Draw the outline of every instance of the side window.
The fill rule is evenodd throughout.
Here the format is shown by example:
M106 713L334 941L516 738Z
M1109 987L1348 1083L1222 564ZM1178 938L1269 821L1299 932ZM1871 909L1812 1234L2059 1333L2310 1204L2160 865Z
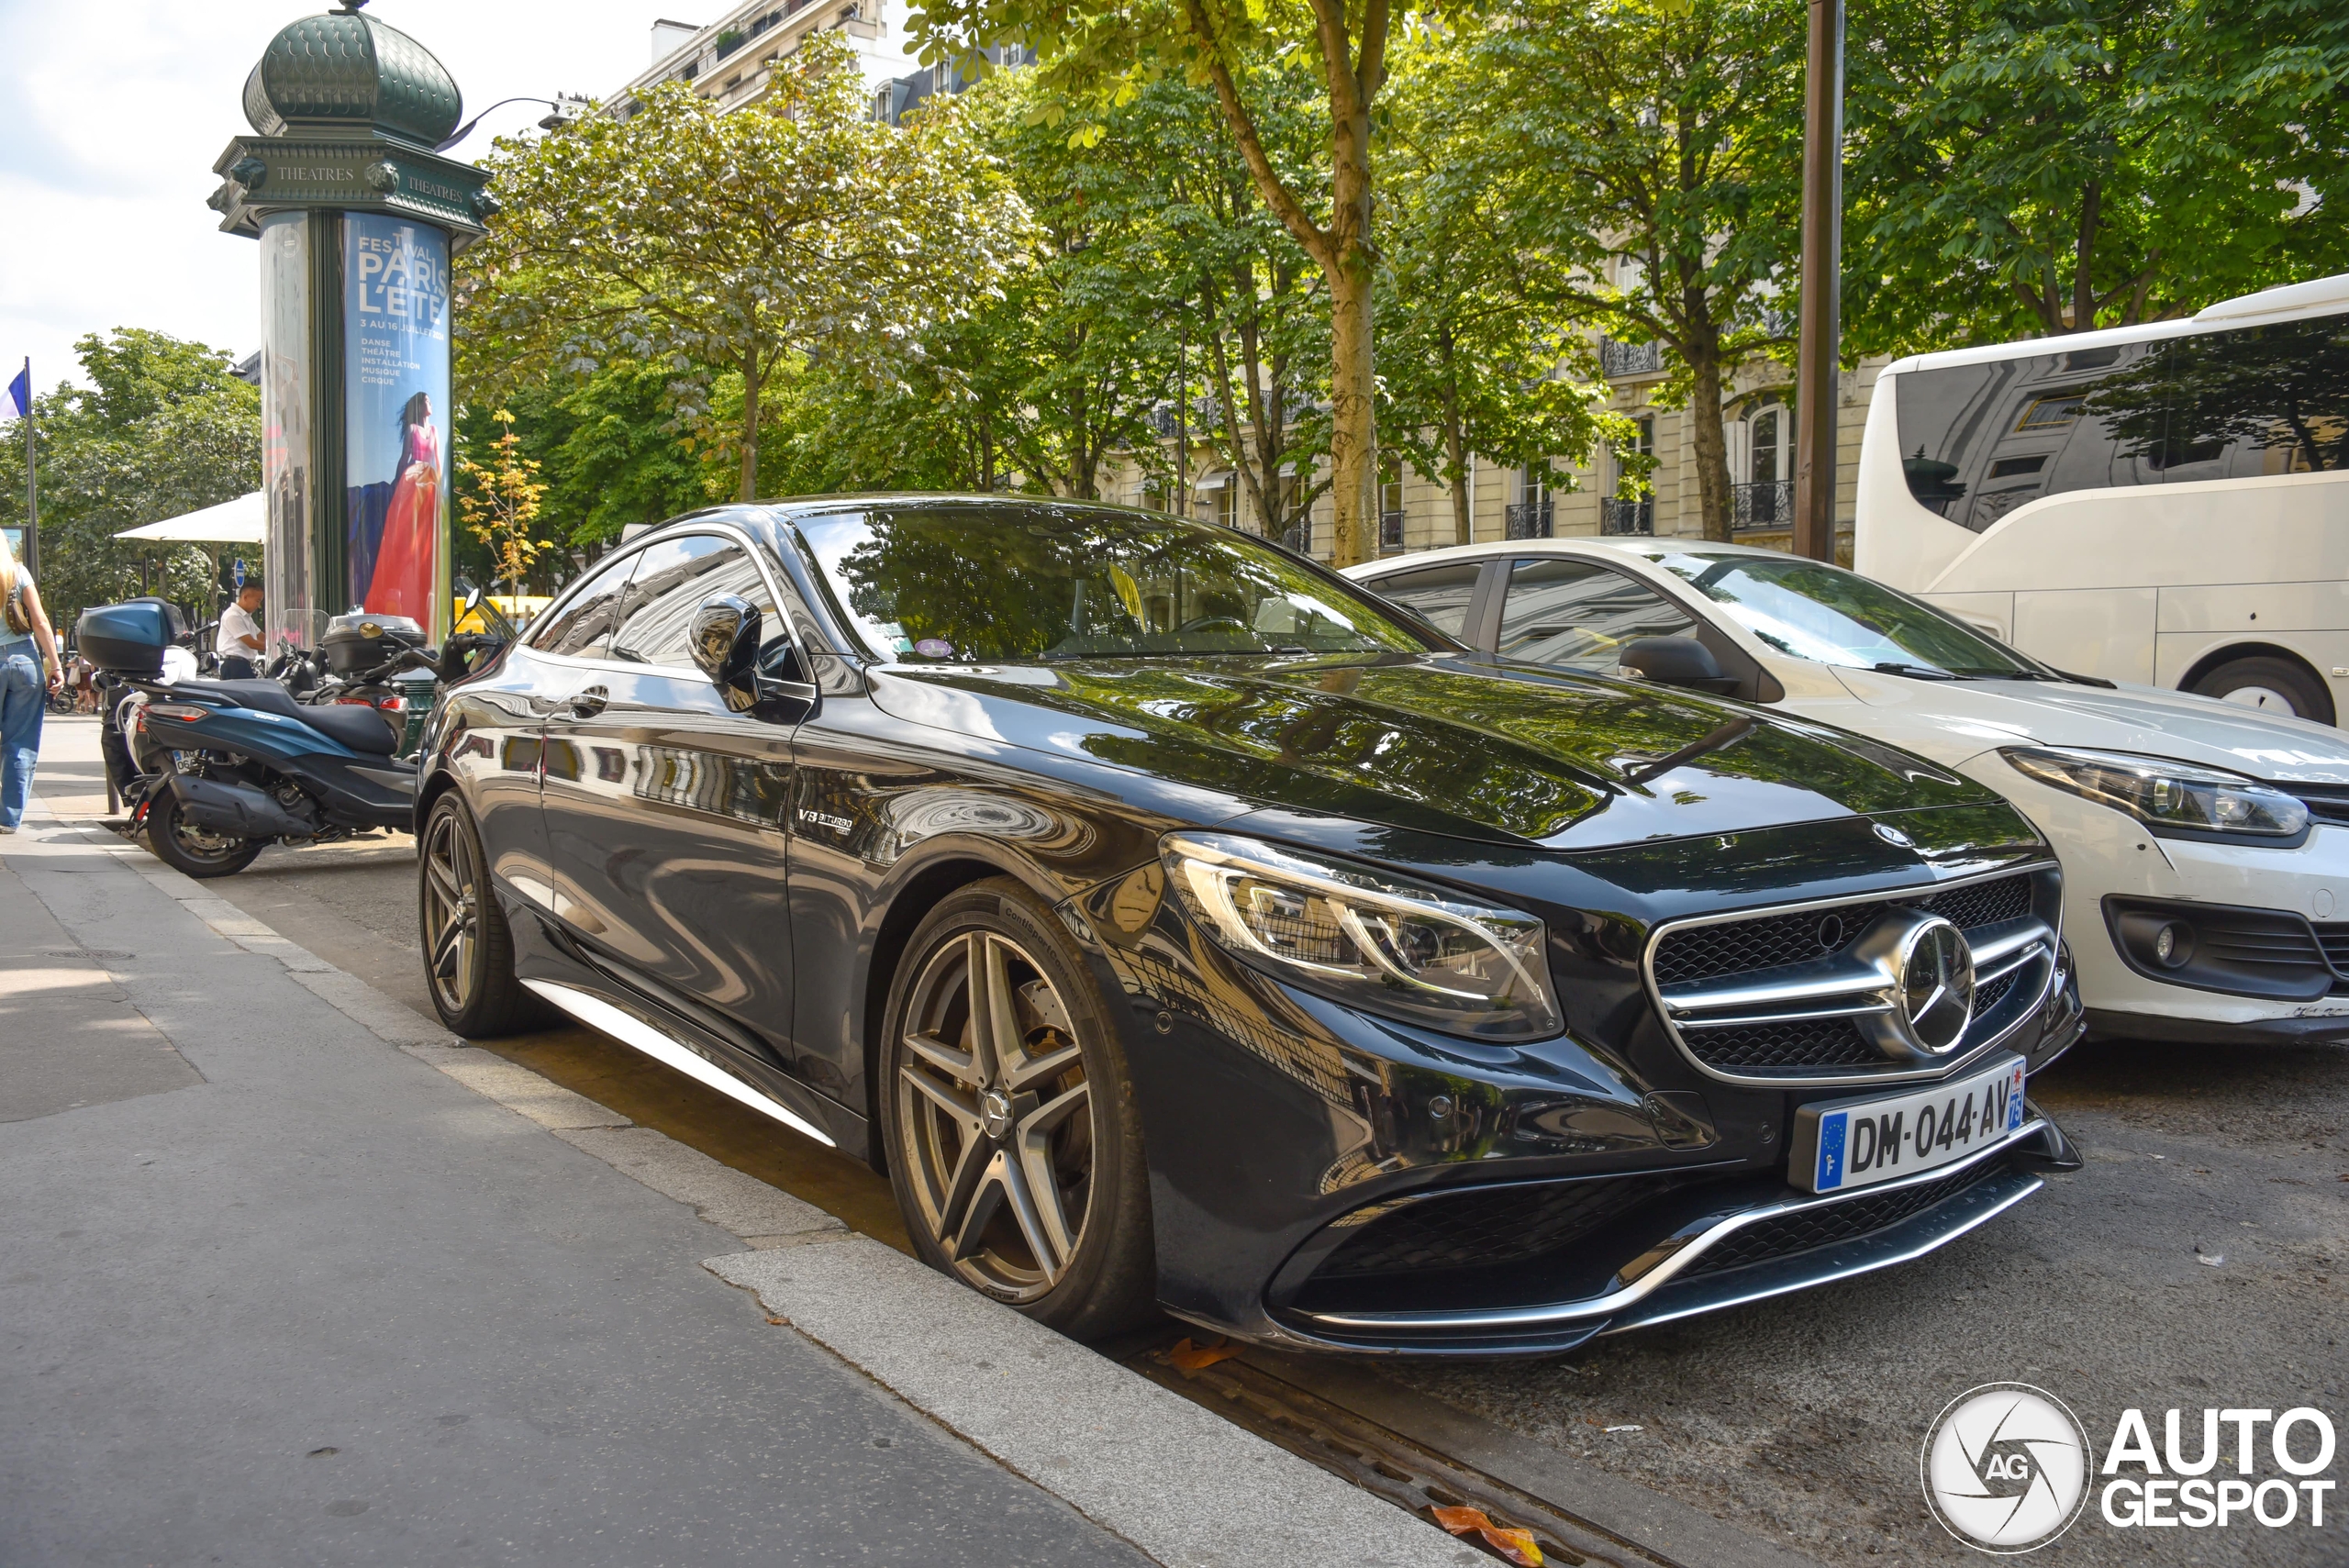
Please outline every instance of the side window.
M558 612L534 627L529 644L542 651L585 657L607 657L612 632L618 622L623 594L638 558L632 555L606 563L598 568Z
M2157 341L2055 352L1903 374L1896 384L1904 474L1912 496L1930 511L1978 533L2026 502L2064 492L2161 483L2167 457L2166 395L2163 388L2168 344Z
M1484 562L1469 561L1386 575L1365 582L1364 585L1373 593L1410 608L1438 628L1464 641L1467 638L1466 623Z
M1513 563L1503 607L1497 651L1502 657L1597 673L1612 673L1620 643L1642 636L1684 636L1694 630L1694 620L1664 598L1620 572L1585 562L1560 558L1527 558Z
M2349 319L2333 316L2180 337L2169 342L2158 376L2139 375L2097 392L2090 405L2124 426L2167 484L2338 470L2349 464Z
M777 631L775 606L752 559L740 546L720 536L693 535L652 544L640 552L640 563L629 585L619 628L612 642L612 657L629 662L691 666L688 633L694 614L707 598L723 594L738 595L759 607L765 626Z

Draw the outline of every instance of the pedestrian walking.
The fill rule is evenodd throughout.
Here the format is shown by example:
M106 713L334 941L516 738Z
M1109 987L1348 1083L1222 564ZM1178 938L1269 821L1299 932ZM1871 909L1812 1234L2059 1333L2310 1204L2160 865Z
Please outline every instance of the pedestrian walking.
M0 835L16 832L28 803L39 745L47 693L61 684L63 672L53 632L31 577L17 562L6 533L0 531Z

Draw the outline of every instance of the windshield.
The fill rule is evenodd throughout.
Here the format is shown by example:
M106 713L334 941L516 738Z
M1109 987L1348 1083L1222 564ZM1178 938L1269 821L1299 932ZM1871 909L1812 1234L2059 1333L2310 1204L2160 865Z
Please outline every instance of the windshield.
M1655 553L1655 563L1690 584L1769 646L1789 656L1845 667L1904 666L1958 676L2033 678L2043 675L2040 666L1932 606L1847 570L1807 559L1693 550Z
M1416 627L1342 584L1243 533L1171 517L1039 504L888 508L860 515L804 519L796 526L855 628L872 650L902 663L990 663L1186 654L1430 651L1434 645Z

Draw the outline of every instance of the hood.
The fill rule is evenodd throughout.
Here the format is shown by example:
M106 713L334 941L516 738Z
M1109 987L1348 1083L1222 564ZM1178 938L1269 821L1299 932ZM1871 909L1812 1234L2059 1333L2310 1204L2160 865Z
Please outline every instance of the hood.
M1510 844L1576 849L1998 799L1983 787L1892 748L1833 728L1720 700L1625 682L1498 668L1451 656L1383 655L1281 659L1152 659L991 667L894 666L873 672L873 699L892 717L980 739L1210 788L1269 806ZM1661 769L1655 766L1711 736L1714 746Z
M2199 696L2133 685L2106 689L2078 684L2018 681L1926 681L1838 667L1835 675L1862 706L1845 715L1825 706L1809 710L1953 765L2000 746L2021 743L2097 749L2165 757L2283 782L2349 783L2349 736L2331 727L2270 715Z

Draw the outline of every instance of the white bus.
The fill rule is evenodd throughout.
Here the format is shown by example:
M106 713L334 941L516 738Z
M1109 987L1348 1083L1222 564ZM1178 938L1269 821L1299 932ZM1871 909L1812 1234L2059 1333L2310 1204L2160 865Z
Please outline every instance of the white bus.
M2349 715L2349 274L2263 292L2211 306L2187 320L1906 358L1877 381L1865 430L1857 484L1854 565L1861 573L1930 600L2063 671L2198 693L2333 724Z

